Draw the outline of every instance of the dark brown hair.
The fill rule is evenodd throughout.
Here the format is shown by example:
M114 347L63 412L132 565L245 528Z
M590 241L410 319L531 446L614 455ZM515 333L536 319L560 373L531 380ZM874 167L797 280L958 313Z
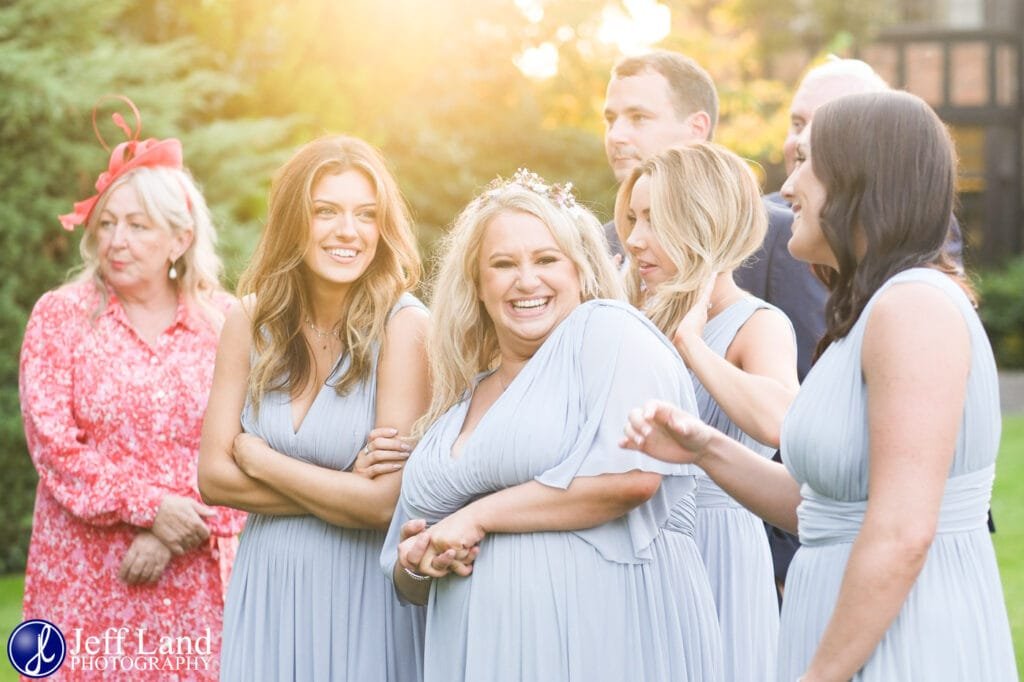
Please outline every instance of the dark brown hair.
M914 267L934 267L954 277L973 301L973 293L963 271L952 263L945 250L955 200L956 154L948 132L941 120L923 100L906 92L889 91L843 96L817 109L810 133L812 171L824 186L826 197L820 216L821 229L837 261L838 269L817 266L815 270L832 292L826 305L826 333L817 346L817 357L834 341L846 337L871 297L891 276ZM862 258L857 258L857 243L865 249Z

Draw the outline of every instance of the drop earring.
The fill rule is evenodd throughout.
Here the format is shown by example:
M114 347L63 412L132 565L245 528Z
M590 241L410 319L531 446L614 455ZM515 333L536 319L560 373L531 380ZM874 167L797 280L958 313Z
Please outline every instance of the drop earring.
M171 281L176 280L178 276L178 272L176 266L177 259L173 259L168 271L168 276Z

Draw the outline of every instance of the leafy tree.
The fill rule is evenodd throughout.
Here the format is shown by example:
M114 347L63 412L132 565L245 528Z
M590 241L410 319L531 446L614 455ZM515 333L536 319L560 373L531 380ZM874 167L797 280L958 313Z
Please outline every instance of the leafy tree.
M86 0L35 0L0 5L0 146L0 182L5 189L0 202L0 269L6 274L0 287L0 461L8 491L0 501L0 517L9 520L0 529L0 572L24 566L36 478L25 448L17 391L19 349L28 314L41 293L60 284L80 259L76 250L80 234L63 231L55 216L69 211L73 202L91 194L97 173L106 167L107 155L93 137L90 116L94 102L103 94L117 92L129 95L144 113L143 136L181 136L185 146L186 162L205 186L215 214L235 228L254 223L261 210L257 205L263 189L259 181L244 181L267 176L278 157L268 151L280 143L289 126L267 119L221 120L225 94L239 91L238 79L212 69L204 52L194 41L177 40L148 44L137 40L122 19L129 6L125 0L97 3ZM111 126L105 131L113 143L121 141Z
M25 451L17 399L17 354L28 313L40 293L59 284L77 260L77 235L61 231L55 217L87 194L107 158L91 136L90 111L99 94L127 93L143 111L145 136L182 138L187 162L202 186L221 228L221 247L232 281L246 261L259 233L271 171L297 146L324 133L351 133L380 147L392 165L416 216L425 255L468 200L496 175L508 176L523 165L556 182L573 181L580 197L603 219L610 218L616 186L603 154L601 105L610 67L619 55L600 35L608 0L387 0L292 0L286 4L274 0L0 0L0 181L0 264L8 275L0 285L0 453L12 493L0 503L0 514L11 520L0 534L0 570L18 568L24 559L35 477ZM772 57L796 46L813 54L844 28L856 38L867 33L880 0L866 0L856 6L834 0L662 0L672 11L671 31L660 45L693 55L716 79L722 102L717 140L761 164L770 173L779 167L789 92L765 67ZM513 63L526 48L552 44L560 60L557 74L543 81L526 78Z

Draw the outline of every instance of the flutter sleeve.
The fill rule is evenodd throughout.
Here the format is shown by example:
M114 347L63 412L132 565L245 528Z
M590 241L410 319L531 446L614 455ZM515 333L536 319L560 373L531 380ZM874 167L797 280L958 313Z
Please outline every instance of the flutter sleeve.
M161 501L167 494L188 494L187 490L173 490L137 478L117 466L90 446L89 435L75 422L73 397L76 389L74 379L75 347L89 328L88 311L65 293L60 290L44 295L36 305L28 322L21 353L19 379L20 401L28 449L43 486L62 507L82 521L97 525L110 525L121 522L141 527L151 527Z
M645 318L633 309L617 302L595 301L587 304L585 320L574 320L577 327L561 340L577 347L574 354L567 345L566 355L575 362L575 385L579 386L582 414L578 435L564 460L534 479L543 484L564 489L577 477L622 473L637 470L664 475L659 492L650 500L615 521L575 533L596 547L608 559L629 564L650 558L648 548L666 522L673 506L694 491L698 469L691 465L666 463L639 452L618 447L629 411L651 399L666 400L696 414L696 402L690 377L674 348Z

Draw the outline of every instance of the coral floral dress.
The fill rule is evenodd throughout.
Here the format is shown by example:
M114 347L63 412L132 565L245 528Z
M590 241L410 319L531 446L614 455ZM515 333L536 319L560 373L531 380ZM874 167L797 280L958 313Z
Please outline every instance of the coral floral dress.
M118 577L119 567L137 532L151 526L162 498L171 494L200 499L197 490L197 464L201 427L211 385L219 331L180 302L175 321L150 345L136 333L115 295L101 307L98 289L90 282L67 285L40 298L29 319L21 355L20 398L28 447L39 476L25 584L24 616L49 620L61 629L67 641L67 657L57 677L67 679L125 677L156 679L217 679L224 591L245 513L220 507L208 521L211 540L181 556L171 558L158 582L129 586ZM224 293L215 302L226 310L231 299Z

